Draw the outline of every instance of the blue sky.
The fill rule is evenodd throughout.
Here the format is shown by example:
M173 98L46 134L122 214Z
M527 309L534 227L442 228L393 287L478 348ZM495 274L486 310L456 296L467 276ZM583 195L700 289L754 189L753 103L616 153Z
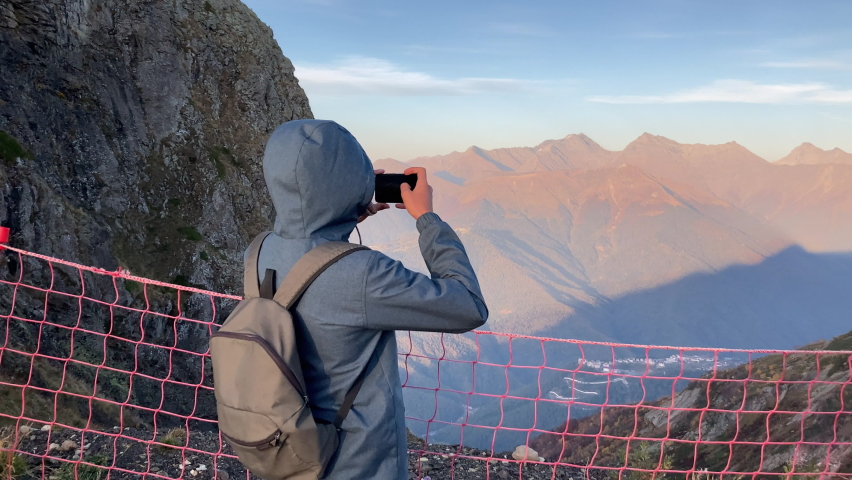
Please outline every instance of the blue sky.
M837 147L852 152L852 1L692 1L676 0L632 1L450 1L244 0L272 30L285 55L291 59L316 117L336 120L353 132L373 159L392 157L404 161L418 156L442 154L476 145L485 148L533 146L545 140L583 132L606 148L619 150L645 131L684 143L722 143L734 140L769 160L777 160L805 140L825 149Z

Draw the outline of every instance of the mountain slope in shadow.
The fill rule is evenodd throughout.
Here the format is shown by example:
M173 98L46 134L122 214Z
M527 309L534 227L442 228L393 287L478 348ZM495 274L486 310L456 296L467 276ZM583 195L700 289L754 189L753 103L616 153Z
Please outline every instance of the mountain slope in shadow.
M829 338L848 330L852 316L852 253L814 254L794 245L757 264L732 266L712 274L698 273L653 289L628 294L600 305L584 307L555 327L538 334L572 339L572 325L577 323L594 324L602 336L590 340L610 340L633 343L734 348L791 348L819 338Z
M826 342L822 341L803 347L801 352L769 355L732 368L721 366L715 372L691 380L686 388L674 395L641 405L610 405L581 420L571 419L553 431L533 439L530 445L546 458L574 464L616 468L624 465L629 448L629 465L635 468L656 468L659 462L667 463L669 470L701 470L713 472L761 472L760 478L780 478L783 473L795 472L805 474L798 478L833 478L832 473L849 472L852 467L852 447L833 444L846 441L852 434L852 417L849 413L852 402L852 389L847 388L850 376L848 351L852 345L852 331ZM699 439L699 445L680 440ZM607 438L598 437L597 432L606 432ZM720 478L716 475L705 474L705 478ZM653 440L636 441L636 437Z
M598 305L581 308L554 327L531 334L547 337L608 341L637 344L756 349L789 349L824 338L830 338L848 331L852 312L852 254L814 254L792 246L756 265L732 266L711 274L695 274L658 287L628 294ZM628 378L616 384L565 384L566 372L578 368L579 350L569 344L548 341L546 369L528 368L545 364L539 341L515 341L510 355L508 342L480 338L479 362L487 364L473 372L468 365L442 364L441 369L441 389L473 392L470 396L455 394L423 395L406 392L406 411L412 417L458 424L463 417L467 425L463 433L454 425L433 425L429 440L439 443L464 443L471 446L509 450L527 440L525 429L549 430L563 423L572 400L588 404L571 406L572 418L581 418L597 411L591 406L609 398L609 402L625 404L655 400L687 386L676 378L681 375L697 378L714 364L711 352L703 362L696 356L683 373L677 365L662 364L650 367L655 380L643 382ZM593 379L612 363L612 354L625 362L618 367L624 373L640 376L645 373L644 349L585 347L583 356L586 361L579 378ZM421 378L409 379L410 384L435 386L436 363L409 370L409 374ZM716 362L732 367L746 360L745 354L720 352ZM655 359L677 354L678 350L651 349L649 355ZM413 432L422 435L425 422L409 422ZM476 427L497 425L517 431ZM503 401L498 396L509 392L515 398ZM464 356L459 352L450 352L448 359Z

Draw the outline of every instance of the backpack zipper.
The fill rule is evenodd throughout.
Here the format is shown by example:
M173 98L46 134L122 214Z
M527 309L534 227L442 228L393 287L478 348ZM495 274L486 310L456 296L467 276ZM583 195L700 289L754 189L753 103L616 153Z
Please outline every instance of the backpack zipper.
M281 430L277 430L272 435L262 440L254 442L246 442L235 439L227 435L223 432L220 433L229 441L238 445L246 447L253 447L261 451L280 446L280 438L282 434Z
M223 337L255 342L261 346L273 360L284 375L307 404L308 398L295 375L283 360L265 339L258 335L242 333L218 331L212 334L210 338L217 337Z

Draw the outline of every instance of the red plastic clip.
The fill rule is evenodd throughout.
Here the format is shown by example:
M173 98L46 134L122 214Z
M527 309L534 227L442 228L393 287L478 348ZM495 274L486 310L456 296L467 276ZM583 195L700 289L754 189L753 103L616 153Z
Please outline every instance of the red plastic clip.
M10 229L7 227L0 227L0 251L4 250L6 248L2 245L9 242L10 235Z

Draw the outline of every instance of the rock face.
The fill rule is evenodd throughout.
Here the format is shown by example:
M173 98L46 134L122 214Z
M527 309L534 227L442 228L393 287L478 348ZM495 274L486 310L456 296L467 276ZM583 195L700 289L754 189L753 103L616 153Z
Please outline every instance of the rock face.
M0 125L6 143L15 141L26 153L17 159L7 154L0 166L0 220L12 228L12 245L109 269L124 267L133 273L232 292L238 291L239 257L251 236L265 228L272 213L259 167L265 140L274 127L287 120L312 117L308 101L270 31L247 7L237 0L168 0L130 3L111 0L1 0L0 5Z
M12 229L12 246L110 270L123 268L138 276L240 294L243 250L254 235L271 226L273 212L262 177L261 160L266 140L274 128L288 120L313 117L306 97L268 27L238 0L155 0L144 2L109 0L0 0L0 223ZM40 325L24 321L1 322L0 336L10 339L6 347L58 357L79 359L94 364L107 357L129 372L135 361L149 375L198 382L202 372L197 355L171 359L165 349L134 349L128 340L143 334L147 341L203 354L207 347L207 327L184 321L174 325L157 316L140 328L140 318L120 317L88 301L68 302L59 295L44 296L23 288L13 301L16 317L81 327L119 340L109 345L95 335L69 336L68 330L54 329L42 335ZM95 382L101 382L96 395L114 400L132 397L139 405L158 405L166 394L170 411L192 411L193 391L165 391L155 382L135 382L129 392L128 376L114 372L95 378L86 366L66 363L69 380L90 396ZM147 299L131 284L100 282L93 276L86 279L86 296L99 299L115 299L118 305L133 305L159 312L178 312L190 318L210 318L210 305L189 297L181 311L173 291L146 291ZM9 255L0 257L0 279L16 280L22 268L30 285L52 285L56 290L79 291L80 274L58 270L54 279L46 265ZM6 352L2 360L2 379L16 384L52 385L63 376L61 365ZM45 396L45 403L28 400L28 416L75 425L84 424L90 408L75 400L60 406L65 416L51 420L52 400ZM0 402L20 416L20 388L0 392ZM116 426L116 412L95 406L93 422ZM13 296L7 285L0 285L0 311L9 312ZM197 416L214 416L212 404L198 404ZM218 309L220 322L228 308Z

